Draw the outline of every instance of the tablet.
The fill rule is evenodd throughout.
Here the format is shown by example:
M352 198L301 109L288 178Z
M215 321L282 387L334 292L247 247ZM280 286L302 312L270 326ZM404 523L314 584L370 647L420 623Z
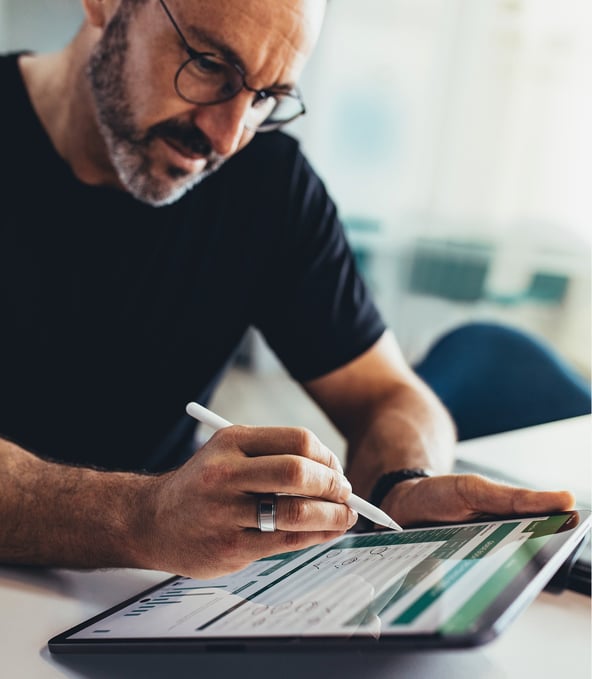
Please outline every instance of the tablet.
M347 535L323 545L258 560L239 572L207 581L175 576L49 640L49 649L53 653L123 651L246 651L316 649L458 648L483 644L495 638L534 599L590 530L590 512L582 510L551 515L433 526L395 532L385 531Z

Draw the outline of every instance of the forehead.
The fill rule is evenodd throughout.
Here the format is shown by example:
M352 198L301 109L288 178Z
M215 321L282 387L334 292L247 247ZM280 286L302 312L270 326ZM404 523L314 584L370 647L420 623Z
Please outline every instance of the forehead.
M298 74L315 45L321 27L326 0L164 0L179 23L189 42L202 42L210 37L215 46L223 48L240 62L250 75L262 75L271 68L285 73Z

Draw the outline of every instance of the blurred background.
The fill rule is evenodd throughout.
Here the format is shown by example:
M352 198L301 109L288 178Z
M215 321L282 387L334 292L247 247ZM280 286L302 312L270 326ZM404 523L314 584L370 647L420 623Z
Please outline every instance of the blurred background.
M303 77L302 88L309 114L291 128L336 201L362 273L409 360L415 363L441 334L469 320L498 320L534 334L555 349L581 376L591 378L591 283L592 211L589 164L592 157L592 2L581 0L331 0L321 42ZM245 422L303 424L340 444L322 417L304 398L254 331L249 333L213 404L226 418ZM0 0L0 51L28 48L39 51L57 49L75 33L82 15L78 0Z

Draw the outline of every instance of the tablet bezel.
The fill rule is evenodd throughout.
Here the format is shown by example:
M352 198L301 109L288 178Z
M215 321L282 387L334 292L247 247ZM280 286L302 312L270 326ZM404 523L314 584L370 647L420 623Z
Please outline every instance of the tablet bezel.
M562 513L483 519L463 523L481 523L485 521L534 520L542 516L573 515L546 543L532 560L509 582L498 596L477 616L472 631L460 634L443 633L438 631L418 634L383 634L377 638L357 632L351 635L326 636L192 637L93 639L73 639L73 635L179 579L182 576L172 576L149 588L55 636L47 642L51 653L107 653L154 652L158 653L179 652L259 652L299 650L313 651L350 650L367 650L467 648L483 645L495 639L539 594L586 534L592 522L590 510L574 510ZM435 528L461 524L454 523L429 526ZM576 526L568 526L577 519ZM536 565L536 573L531 573Z

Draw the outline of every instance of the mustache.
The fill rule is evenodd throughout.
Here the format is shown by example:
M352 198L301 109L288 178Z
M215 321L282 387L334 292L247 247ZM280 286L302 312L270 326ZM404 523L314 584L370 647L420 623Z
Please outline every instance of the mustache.
M173 120L168 120L158 124L151 128L147 137L147 141L160 137L166 138L192 154L203 156L210 162L217 162L223 159L219 154L214 151L211 144L204 133L194 125Z

